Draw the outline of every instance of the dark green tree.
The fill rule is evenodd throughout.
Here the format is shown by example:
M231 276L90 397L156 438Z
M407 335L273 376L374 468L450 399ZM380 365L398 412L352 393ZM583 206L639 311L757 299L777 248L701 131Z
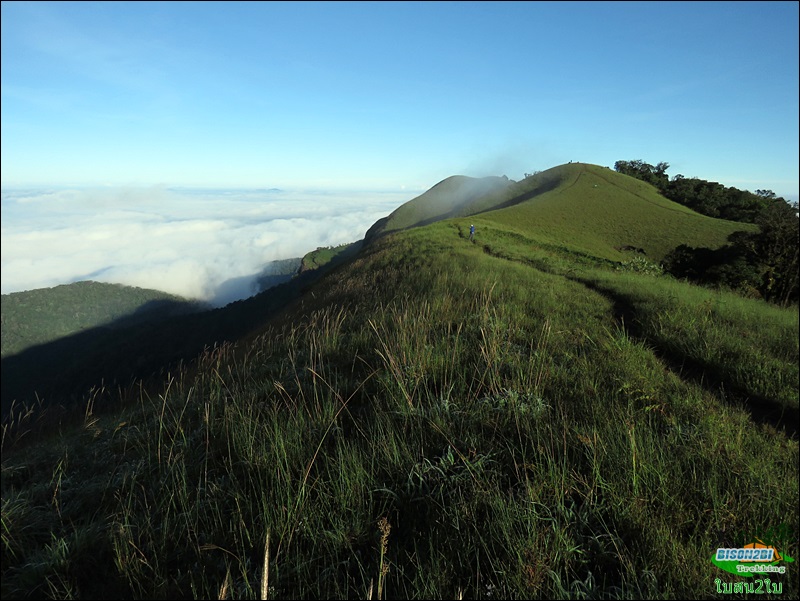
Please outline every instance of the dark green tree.
M740 231L730 235L727 245L715 250L707 248L694 248L684 245L679 246L666 256L663 262L664 271L677 277L705 285L726 287L751 296L758 296L770 302L784 306L798 302L798 292L800 244L800 229L798 225L798 203L791 205L782 199L775 198L765 209L760 211L756 219L759 229L755 232Z
M669 167L669 163L661 162L654 166L641 160L635 160L633 161L617 161L615 164L615 170L620 173L631 176L651 184L657 188L663 193L667 186L669 181L666 171Z
M661 194L673 201L689 207L698 212L708 216L741 222L754 223L762 211L766 209L771 203L784 200L778 197L770 190L758 190L754 193L723 185L719 183L695 178L687 178L678 173L671 181L667 174L669 163L661 161L654 166L641 160L625 161L616 161L614 167L617 172L642 180L656 187Z
M782 199L775 199L759 215L756 220L760 230L755 236L755 250L765 266L764 280L762 284L763 293L766 299L785 306L798 301L798 276L800 248L800 229L798 225L798 203L789 204Z

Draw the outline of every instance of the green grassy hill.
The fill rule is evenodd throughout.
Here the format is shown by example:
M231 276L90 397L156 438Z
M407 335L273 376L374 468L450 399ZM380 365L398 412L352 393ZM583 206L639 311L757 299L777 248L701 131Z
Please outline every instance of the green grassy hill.
M515 238L524 243L564 248L594 257L616 261L622 260L632 252L643 254L652 261L660 261L665 254L681 244L716 248L725 244L729 235L736 231L757 229L752 225L706 217L661 196L654 187L639 180L596 165L573 163L553 168L509 186L504 190L486 195L463 207L459 215L469 216L481 233L480 240L489 242L500 236L509 240Z
M544 171L518 182L497 178L474 179L456 176L444 180L425 193L403 205L386 218L376 223L366 235L365 241L370 242L379 235L458 217L469 217L469 222L457 221L459 227L468 229L471 224L477 225L478 239L490 248L502 239L504 247L536 245L610 261L625 261L633 252L657 263L670 251L681 244L717 248L725 244L729 235L737 231L757 229L754 225L707 217L665 198L652 185L600 166L581 163L570 163Z
M239 336L202 352L193 363L163 374L162 385L127 389L117 412L94 411L118 391L97 390L86 406L39 435L47 416L19 415L4 426L2 464L2 598L476 598L480 599L583 598L663 599L730 598L726 586L754 582L712 564L716 548L739 548L759 539L775 546L787 573L769 575L782 589L768 598L796 598L800 592L800 572L797 568L800 492L798 311L625 268L626 244L656 260L673 243L721 244L739 224L706 219L652 194L652 188L598 167L576 164L556 168L464 204L450 218L376 235L352 257L309 272L316 277L292 285L291 300L266 311L266 295L205 315L204 330L225 319L237 324ZM466 237L472 221L479 227L474 244Z

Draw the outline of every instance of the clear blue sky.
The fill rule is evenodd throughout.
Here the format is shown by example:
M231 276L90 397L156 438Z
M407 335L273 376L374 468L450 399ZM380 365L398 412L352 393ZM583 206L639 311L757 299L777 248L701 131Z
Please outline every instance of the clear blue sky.
M123 185L426 189L449 175L507 175L513 179L572 160L611 166L618 160L669 161L668 175L695 176L750 190L768 188L789 199L798 197L798 2L441 2L304 2L48 3L2 2L2 186Z

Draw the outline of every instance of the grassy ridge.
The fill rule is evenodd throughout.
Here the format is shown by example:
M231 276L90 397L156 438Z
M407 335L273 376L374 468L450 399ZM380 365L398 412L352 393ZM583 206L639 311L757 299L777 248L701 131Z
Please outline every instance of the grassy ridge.
M455 220L393 234L374 241L353 260L328 273L287 314L287 319L244 347L223 346L202 356L198 370L171 374L162 393L132 395L123 414L99 416L89 409L50 443L14 450L15 437L24 435L24 422L3 432L3 597L72 596L267 598L674 598L717 597L714 579L722 573L708 560L718 546L740 546L755 533L784 524L792 535L776 543L783 554L797 558L799 446L782 419L752 410L762 402L797 407L798 369L797 312L646 275L613 270L605 249L582 240L539 245L540 232L519 232L503 210L492 220L485 213L476 244L466 241L464 221ZM799 595L798 570L790 563L781 598Z

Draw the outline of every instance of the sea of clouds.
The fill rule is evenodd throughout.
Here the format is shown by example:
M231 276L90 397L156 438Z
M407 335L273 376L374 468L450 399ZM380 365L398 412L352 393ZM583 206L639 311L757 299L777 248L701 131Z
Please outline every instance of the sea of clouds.
M369 226L420 192L335 192L264 189L241 190L157 188L62 189L58 190L2 189L2 261L0 270L3 294L89 280L154 289L221 306L254 294L253 282L270 261L299 257L321 246L333 246L362 239Z

